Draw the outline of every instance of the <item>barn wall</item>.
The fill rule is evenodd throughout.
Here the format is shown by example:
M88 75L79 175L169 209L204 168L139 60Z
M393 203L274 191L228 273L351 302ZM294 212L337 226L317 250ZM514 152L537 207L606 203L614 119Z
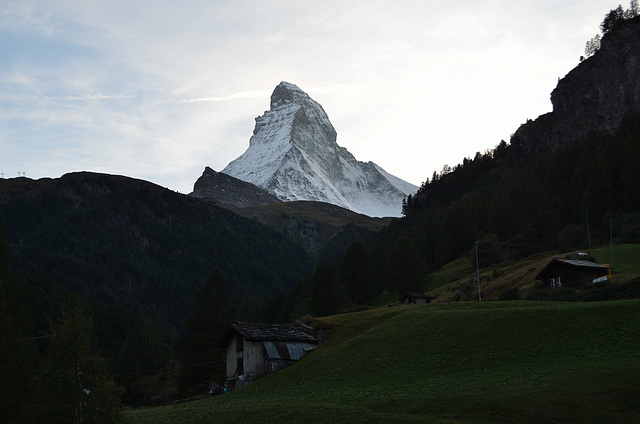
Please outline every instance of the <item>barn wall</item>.
M264 365L264 355L262 342L258 341L249 341L245 340L244 345L243 357L244 359L244 368L245 374L253 374L257 378L264 375L265 366Z
M226 363L227 375L227 380L230 380L236 377L237 362L236 343L236 339L237 335L235 333L227 345Z
M597 278L607 275L606 271L595 269L575 268L571 268L559 265L554 265L546 274L544 285L547 286L552 287L552 278L556 283L559 277L563 287L582 288L583 285L590 283Z

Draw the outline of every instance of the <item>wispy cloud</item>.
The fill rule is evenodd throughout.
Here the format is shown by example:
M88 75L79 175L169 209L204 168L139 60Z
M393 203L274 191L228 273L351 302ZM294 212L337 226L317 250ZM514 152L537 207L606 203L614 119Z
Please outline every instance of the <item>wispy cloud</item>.
M223 96L194 97L193 98L185 99L178 100L177 103L188 103L211 102L220 102L240 99L259 98L264 98L270 94L268 91L245 91Z
M62 97L59 99L70 101L86 101L107 100L122 99L131 97L124 94L108 94L96 93L94 94L88 94L81 96L68 96Z
M40 33L49 34L53 33L53 26L50 24L48 15L40 10L31 2L16 0L4 0L0 5L0 30L7 31L16 31L21 32L28 31L32 32L35 31Z
M23 87L32 88L36 86L36 79L32 76L20 70L17 70L7 75L4 82L8 85L15 85Z

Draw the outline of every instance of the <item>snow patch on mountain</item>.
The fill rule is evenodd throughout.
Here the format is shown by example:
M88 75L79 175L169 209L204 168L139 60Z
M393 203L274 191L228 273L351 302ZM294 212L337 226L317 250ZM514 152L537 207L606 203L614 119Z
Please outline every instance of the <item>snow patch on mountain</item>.
M272 93L270 109L256 119L256 125L247 150L239 157L227 165L222 172L244 181L249 182L272 193L283 201L304 200L323 201L374 217L400 216L402 200L417 191L417 187L390 174L374 163L357 161L351 153L336 143L337 134L326 113L320 105L294 84L281 82Z

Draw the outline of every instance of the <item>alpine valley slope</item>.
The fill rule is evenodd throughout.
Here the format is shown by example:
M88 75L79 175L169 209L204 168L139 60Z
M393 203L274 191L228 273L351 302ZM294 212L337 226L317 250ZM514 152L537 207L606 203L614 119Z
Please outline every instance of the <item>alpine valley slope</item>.
M337 134L322 106L294 84L281 82L272 93L269 110L257 119L249 147L242 155L228 164L221 172L244 181L251 183L273 194L283 201L307 200L331 203L373 217L401 217L402 201L410 194L414 194L418 187L388 173L373 162L360 162L345 148L336 143Z

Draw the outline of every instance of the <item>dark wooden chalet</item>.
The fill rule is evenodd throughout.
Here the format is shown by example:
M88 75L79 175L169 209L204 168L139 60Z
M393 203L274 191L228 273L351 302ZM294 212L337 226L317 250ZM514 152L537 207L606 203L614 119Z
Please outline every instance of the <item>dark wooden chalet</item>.
M270 324L239 322L232 322L229 327L223 342L226 349L227 387L231 389L240 387L268 373L276 371L300 359L308 352L316 348L319 341L318 336L313 328L301 324Z
M608 266L584 260L564 259L555 258L537 275L536 279L541 280L544 286L553 288L568 287L579 289L586 285L594 283L594 280L600 279L609 275L610 271Z

